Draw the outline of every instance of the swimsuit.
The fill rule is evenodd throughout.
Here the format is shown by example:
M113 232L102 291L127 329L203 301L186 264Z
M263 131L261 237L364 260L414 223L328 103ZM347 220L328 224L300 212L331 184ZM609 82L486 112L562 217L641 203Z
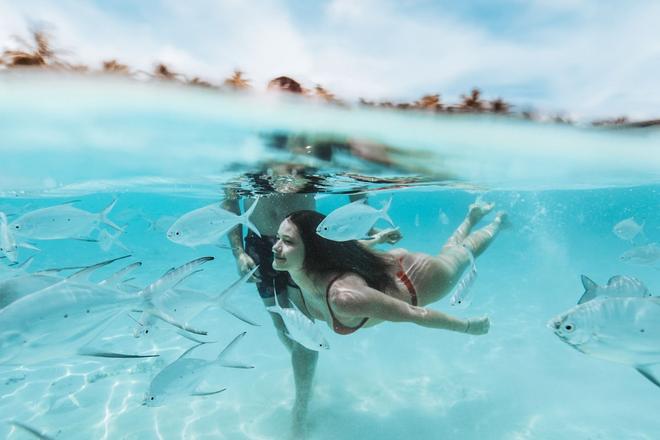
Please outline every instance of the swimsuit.
M326 303L332 319L333 330L337 333L343 335L347 335L356 331L364 325L369 318L365 317L356 327L349 327L341 323L334 314L330 305L329 298L329 290L332 285L341 275L341 274L334 277L330 282L326 290ZM403 268L401 260L399 258L399 271L395 274L406 287L411 297L411 304L416 307L417 303L417 294L413 284Z
M250 230L245 238L245 251L254 261L259 267L259 272L261 280L256 283L260 298L273 298L276 292L280 294L286 291L287 286L299 288L291 279L288 272L284 271L277 271L272 267L273 259L272 248L278 238L264 235L260 237Z

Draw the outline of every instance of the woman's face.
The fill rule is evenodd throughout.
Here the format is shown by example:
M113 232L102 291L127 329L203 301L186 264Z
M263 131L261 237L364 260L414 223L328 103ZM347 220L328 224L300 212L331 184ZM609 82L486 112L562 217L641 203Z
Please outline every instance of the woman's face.
M274 270L282 271L301 270L303 265L304 257L304 245L296 226L287 218L280 224L277 235L277 240L272 249L274 255L273 266Z

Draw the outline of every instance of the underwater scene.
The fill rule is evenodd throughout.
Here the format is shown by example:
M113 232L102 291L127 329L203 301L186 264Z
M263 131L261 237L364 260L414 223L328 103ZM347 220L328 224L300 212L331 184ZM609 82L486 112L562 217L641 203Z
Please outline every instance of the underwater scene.
M660 429L660 313L660 132L657 128L596 127L547 123L489 115L443 115L321 105L290 98L240 94L104 78L5 74L0 81L0 435L8 439L405 439L656 439ZM440 298L423 302L423 288L403 266L397 277L414 298L409 309L442 312L447 328L395 316L375 326L376 318L357 330L324 319L311 320L305 295L286 294L297 284L267 285L265 274L294 261L281 221L297 209L315 209L328 216L316 231L325 239L341 243L364 240L379 253L399 248L436 256L466 223L486 233L484 247L462 243L467 255ZM303 347L319 359L306 388L292 368L292 345ZM319 293L330 308L329 285ZM256 267L274 253L276 262ZM256 239L281 234L271 242ZM313 255L320 261L333 255Z

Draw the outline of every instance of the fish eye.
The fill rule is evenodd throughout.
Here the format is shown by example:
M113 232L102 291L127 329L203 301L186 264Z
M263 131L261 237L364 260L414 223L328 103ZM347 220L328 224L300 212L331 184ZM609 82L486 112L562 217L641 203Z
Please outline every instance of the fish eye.
M150 400L153 401L154 400L154 396L151 396Z
M181 235L179 234L181 233L177 231L175 234L177 236Z
M15 225L15 229L20 229L20 225Z
M572 332L574 330L574 326L573 325L569 323L564 325L564 329L568 332Z

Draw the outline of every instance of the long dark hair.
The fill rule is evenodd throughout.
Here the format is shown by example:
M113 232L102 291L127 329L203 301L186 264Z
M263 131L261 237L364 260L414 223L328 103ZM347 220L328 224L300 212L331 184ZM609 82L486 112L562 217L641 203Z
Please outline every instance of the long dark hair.
M362 277L370 287L383 291L395 287L395 283L389 272L394 264L391 258L376 253L359 244L356 240L352 240L341 242L334 241L323 238L316 233L316 229L326 216L316 211L306 210L293 212L287 217L297 228L305 248L305 255L303 263L303 270L316 274L325 274L334 272L341 273L353 272Z

